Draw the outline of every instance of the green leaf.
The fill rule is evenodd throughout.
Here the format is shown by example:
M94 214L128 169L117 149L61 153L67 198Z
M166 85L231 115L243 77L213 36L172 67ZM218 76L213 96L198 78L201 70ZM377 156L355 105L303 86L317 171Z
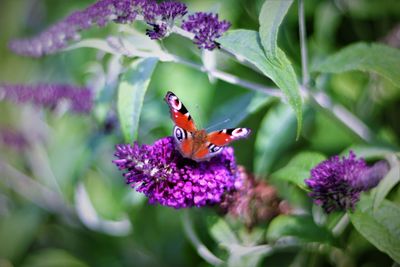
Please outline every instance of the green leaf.
M293 183L297 185L302 188L306 188L304 180L310 177L310 170L322 161L326 159L325 155L315 152L303 152L298 154L293 158L290 161L285 167L272 174L272 177L281 180L285 180Z
M92 38L88 38L90 39L84 39L69 46L64 49L65 51L76 50L74 49L85 48L92 48L109 53L119 55L120 53L112 47L110 45L106 40L102 39Z
M279 155L294 142L295 132L295 122L296 118L286 105L278 105L270 110L263 119L256 137L255 146L256 154L254 162L254 169L257 174L263 174L268 172Z
M315 223L311 216L298 216L280 215L271 221L267 231L267 239L271 241L275 241L283 237L294 237L302 241L306 242L310 242L329 243L331 244L335 242L334 238L328 230L317 225Z
M336 35L336 31L341 21L341 14L340 12L333 2L327 1L321 1L316 7L314 12L315 16L314 23L314 36L317 49L325 51L333 47L335 43L334 43Z
M17 259L22 254L27 250L33 241L39 229L42 218L41 214L38 209L34 208L31 206L20 210L15 211L4 218L2 214L2 218L0 221L0 259L3 258L9 259L13 261Z
M183 214L182 220L184 229L184 232L192 244L196 249L197 253L205 260L210 264L213 266L219 266L223 265L224 262L213 254L206 246L202 243L197 235L193 225L193 223L189 215L189 212L186 210Z
M88 172L86 177L84 181L90 200L94 208L101 218L108 220L119 220L123 217L125 208L126 208L123 203L123 197L126 197L124 190L119 190L120 188L115 188L110 180L104 177L100 172L91 171Z
M360 71L372 72L382 76L392 82L395 86L400 87L400 51L396 49L380 44L376 44L356 43L344 48L343 49L312 68L313 72L334 73L338 73L357 70Z
M118 100L117 105L119 118L122 132L126 142L131 142L136 139L137 135L139 120L145 94L147 90L150 80L152 74L158 61L156 58L145 58L134 61L128 70L123 75L119 84L118 91Z
M231 267L242 266L256 266L262 258L272 251L271 247L267 245L255 246L245 246L241 244L236 234L230 227L226 221L222 219L220 219L211 227L210 232L212 236L219 244L229 252L229 256L227 262L227 266Z
M364 195L358 204L354 213L349 213L352 222L357 231L377 248L387 254L396 261L400 263L400 207L392 202L384 200L376 211L373 210L372 199L369 197Z
M389 172L386 175L380 182L374 191L373 198L373 206L375 212L378 208L379 210L380 205L392 188L397 185L400 181L400 164L397 158L393 153L389 158L390 168Z
M236 235L231 229L229 225L222 219L220 219L211 227L210 232L213 238L221 245L226 248L227 248L231 245L235 244L239 244L239 241Z
M77 174L80 174L81 168L84 168L90 158L90 152L87 147L87 141L89 134L89 128L85 126L89 124L88 118L73 116L64 116L57 119L52 125L52 135L47 146L49 163L56 182L57 182L65 199L70 199L74 191L77 178Z
M267 57L269 58L274 57L274 58L278 57L277 49L279 49L277 45L278 30L288 10L292 4L293 0L280 1L272 0L266 0L263 5L259 16L259 20L260 26L259 30L261 42Z
M217 106L213 112L213 115L210 121L209 125L215 125L222 122L227 118L230 120L217 127L219 128L227 128L236 127L245 119L250 115L255 113L263 107L269 103L272 102L273 98L260 93L255 93L251 92L234 98L221 105Z
M247 246L237 245L233 244L230 248L230 253L227 266L232 267L240 267L244 266L249 267L254 267L258 266L262 258L272 253L273 249L271 246L267 245L251 246Z
M295 112L298 124L297 131L297 138L301 132L302 120L302 101L296 75L290 61L287 58L283 51L277 48L277 56L275 57L267 58L262 47L259 34L255 31L247 30L235 30L227 33L222 37L218 39L221 45L227 50L236 55L246 59L249 62L258 68L261 72L272 80L283 92L287 98L290 105Z
M83 262L70 254L64 250L56 249L46 249L31 255L27 258L22 266L25 267L88 267L88 265Z

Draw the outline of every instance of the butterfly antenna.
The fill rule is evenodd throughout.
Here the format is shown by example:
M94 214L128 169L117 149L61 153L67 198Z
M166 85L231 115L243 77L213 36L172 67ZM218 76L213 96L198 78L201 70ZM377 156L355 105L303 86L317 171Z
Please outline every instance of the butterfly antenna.
M219 122L206 128L206 131L208 131L213 128L219 125L224 124L230 121L230 120L228 117L227 119L223 120L225 121Z

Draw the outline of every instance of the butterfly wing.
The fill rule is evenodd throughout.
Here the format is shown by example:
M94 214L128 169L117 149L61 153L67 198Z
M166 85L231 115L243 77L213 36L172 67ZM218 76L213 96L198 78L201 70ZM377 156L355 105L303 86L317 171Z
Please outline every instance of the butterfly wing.
M171 117L175 124L173 134L177 148L184 157L190 158L196 161L204 161L216 155L221 152L223 147L235 140L247 137L251 131L247 128L234 128L217 131L206 134L204 130L198 131L190 114L184 105L174 93L168 92L165 97L165 99L170 109Z
M177 126L188 132L193 132L197 130L197 129L191 116L187 109L175 94L169 91L166 95L165 97L165 101L166 101L170 109L170 113L171 117L175 124Z
M220 151L212 153L211 154L209 144L208 142L204 144L203 144L192 154L191 158L196 161L198 162L207 160L212 157L219 153ZM222 146L221 149L222 151Z
M208 134L208 141L212 144L218 146L225 146L235 140L247 137L250 133L252 131L248 128L232 128L228 129L224 129L217 131L212 132Z
M207 158L213 157L221 152L223 147L234 141L242 138L246 138L251 132L252 131L248 128L232 128L228 129L224 129L217 131L212 132L207 135L208 142L207 146L209 151Z
M193 141L194 134L197 130L193 120L190 114L184 105L175 94L171 92L167 92L165 99L169 107L171 117L175 124L173 131L173 135L177 149L179 150L183 157L190 158L192 157L193 151L194 139Z
M176 146L182 155L182 156L187 158L191 158L193 147L193 136L192 132L187 131L180 127L179 126L175 126L173 131L173 135L175 142Z

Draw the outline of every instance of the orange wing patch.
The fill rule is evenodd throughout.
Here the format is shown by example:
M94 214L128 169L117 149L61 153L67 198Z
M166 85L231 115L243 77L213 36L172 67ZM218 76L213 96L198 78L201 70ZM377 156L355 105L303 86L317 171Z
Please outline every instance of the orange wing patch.
M196 127L192 118L190 114L186 108L183 104L175 94L171 92L167 92L165 99L170 109L170 114L172 119L176 125L177 126L187 131L191 132L196 131Z
M201 161L207 159L207 155L209 154L209 150L208 150L207 146L203 145L199 150L195 152L192 158L193 159L197 161Z
M193 142L192 139L186 139L182 141L179 147L179 149L181 153L184 157L190 157L192 153L192 146Z
M178 127L182 128L187 131L192 132L194 132L196 129L195 125L192 120L191 117L189 121L188 116L190 117L189 113L183 114L180 112L175 110L171 110L171 116L174 122Z

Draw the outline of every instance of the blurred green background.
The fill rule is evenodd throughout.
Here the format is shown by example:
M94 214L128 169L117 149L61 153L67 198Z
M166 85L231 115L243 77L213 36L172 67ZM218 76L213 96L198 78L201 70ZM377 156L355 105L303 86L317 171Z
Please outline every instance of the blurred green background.
M0 266L208 266L185 237L181 220L183 211L157 206L148 205L145 199L124 184L123 178L112 163L114 146L124 141L117 125L109 131L104 131L106 114L112 117L116 99L113 95L111 101L87 116L53 112L26 105L17 105L4 101L0 102L0 129L10 128L19 130L33 145L19 152L0 143ZM171 133L172 125L163 97L168 90L175 92L185 104L199 125L205 127L231 119L219 128L239 122L241 126L252 128L253 132L250 138L234 144L237 161L251 171L255 163L255 138L264 139L267 156L263 166L262 178L285 165L300 150L314 150L329 155L340 153L348 147L366 144L328 114L306 106L304 110L304 123L301 137L295 141L296 120L291 110L277 100L259 96L244 88L216 80L210 80L206 74L174 63L159 63L154 73L145 100L141 116L138 143L150 143ZM0 0L0 83L32 83L39 82L87 85L100 73L108 71L112 57L91 49L85 48L34 59L14 55L7 48L7 42L13 38L33 35L75 10L84 8L94 2L85 0ZM317 63L333 52L356 41L382 42L394 47L400 47L400 1L396 0L305 0L310 65ZM399 112L400 102L400 90L382 78L362 72L349 72L341 74L313 76L315 90L324 90L336 101L343 104L376 132L375 144L398 149L400 132ZM191 11L213 11L232 23L231 29L247 29L258 30L258 14L263 1L230 0L210 1L193 1L185 1ZM288 14L280 31L279 44L292 61L297 74L301 74L296 1ZM190 211L197 233L210 250L224 254L208 231L219 216L212 208L194 209ZM357 234L352 240L358 244L355 260L357 266L389 266L390 258L375 249ZM275 86L270 80L250 69L236 63L222 53L217 53L216 58L220 68L239 77L270 86ZM200 63L201 54L191 42L179 36L172 35L161 43L171 52ZM311 202L294 188L283 187L279 193L295 205L311 206ZM288 266L296 250L266 258L262 264L266 266ZM95 28L81 33L83 37L103 37L118 31L115 24L102 29ZM260 105L243 117L241 113L258 96L261 100ZM307 266L328 266L329 260L323 256Z

